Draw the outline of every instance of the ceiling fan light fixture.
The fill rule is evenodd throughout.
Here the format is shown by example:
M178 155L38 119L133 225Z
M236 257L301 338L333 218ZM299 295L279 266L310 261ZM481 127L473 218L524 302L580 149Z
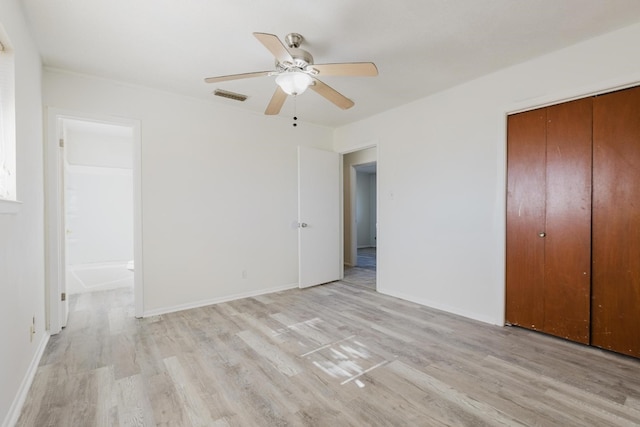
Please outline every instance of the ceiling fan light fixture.
M276 82L284 92L290 95L301 95L313 82L313 78L306 73L299 71L291 71L282 73L276 77Z
M265 115L275 115L279 114L284 103L289 96L302 94L309 86L313 86L313 91L344 111L354 106L354 102L315 77L334 76L375 76L379 74L377 68L373 62L355 62L315 64L312 55L300 47L304 38L296 33L291 33L286 36L286 45L274 34L255 32L253 34L256 38L273 56L275 60L275 69L271 71L261 71L204 78L206 83L216 83L264 76L275 77L277 86L265 111Z

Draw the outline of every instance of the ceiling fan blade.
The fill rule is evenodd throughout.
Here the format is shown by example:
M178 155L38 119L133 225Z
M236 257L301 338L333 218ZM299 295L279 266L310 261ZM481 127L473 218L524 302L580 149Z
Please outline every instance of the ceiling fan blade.
M205 83L214 83L226 81L233 80L243 79L256 77L265 76L273 71L262 71L260 72L244 73L240 74L228 75L215 77L211 77L205 78Z
M355 103L341 94L334 89L319 80L314 78L315 84L311 85L310 88L337 106L342 109L347 109L351 108Z
M278 115L287 97L287 95L278 85L265 111L265 115Z
M310 67L317 70L320 76L378 76L378 71L376 65L370 62L359 62L357 63L344 63L322 64L314 64Z
M293 63L293 59L290 53L284 44L280 40L276 35L264 33L254 32L253 35L271 52L278 62L282 63L286 62Z

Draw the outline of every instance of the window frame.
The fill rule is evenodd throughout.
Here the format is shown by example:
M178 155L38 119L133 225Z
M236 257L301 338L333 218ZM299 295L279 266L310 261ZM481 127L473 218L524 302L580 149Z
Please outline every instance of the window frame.
M17 197L17 186L16 165L17 161L16 124L15 72L15 53L8 36L0 22L0 214L13 214L19 211L21 204Z

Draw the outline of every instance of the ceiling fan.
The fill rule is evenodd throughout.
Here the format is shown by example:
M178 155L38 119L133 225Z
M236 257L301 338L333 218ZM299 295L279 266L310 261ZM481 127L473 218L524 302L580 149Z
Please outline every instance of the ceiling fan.
M265 76L276 76L277 87L265 111L265 115L278 115L288 95L298 95L303 93L308 87L342 109L350 109L355 103L318 79L317 76L378 76L377 66L371 62L338 63L324 64L314 64L313 58L310 53L299 47L304 39L300 34L291 33L286 36L286 47L276 35L257 32L252 34L272 53L276 60L275 70L246 73L206 78L204 82L211 83Z

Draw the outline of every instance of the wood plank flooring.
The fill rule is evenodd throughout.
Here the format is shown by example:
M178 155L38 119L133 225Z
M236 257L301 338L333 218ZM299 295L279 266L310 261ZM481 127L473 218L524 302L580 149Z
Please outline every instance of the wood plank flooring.
M367 269L359 267L346 267L344 270L344 277L343 282L352 285L363 286L371 290L376 291L376 269Z
M366 287L337 283L301 290L293 290L144 319L134 319L130 288L72 296L68 328L50 340L19 420L18 426L486 426L640 426L640 360L573 343L523 329L487 325L375 293Z
M357 266L361 268L375 270L377 266L377 247L367 247L365 248L357 248Z
M372 248L359 248L357 251L357 266L351 267L345 266L344 273L344 277L342 281L346 283L360 286L364 286L372 290L376 290L377 249L374 247Z

